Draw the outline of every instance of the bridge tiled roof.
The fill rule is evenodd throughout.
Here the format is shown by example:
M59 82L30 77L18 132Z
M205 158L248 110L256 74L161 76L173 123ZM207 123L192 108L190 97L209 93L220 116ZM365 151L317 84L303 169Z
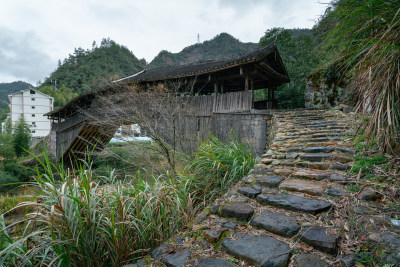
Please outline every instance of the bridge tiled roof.
M113 82L115 84L129 82L135 82L139 83L144 82L154 82L163 81L171 79L176 79L201 75L222 71L226 69L231 69L235 67L253 63L260 63L260 65L268 65L271 70L270 76L280 82L278 84L289 82L289 77L279 55L276 45L272 43L241 56L229 59L202 62L193 64L173 66L144 70L140 72ZM59 114L65 114L69 112L68 109L74 109L74 106L81 106L94 97L94 95L101 92L105 92L112 87L108 86L99 90L86 93L75 98L62 107L61 107L44 115L55 117Z
M141 82L162 80L180 78L192 76L214 72L240 65L259 61L263 59L277 50L275 44L271 44L260 48L241 56L229 59L213 61L209 61L185 65L181 65L164 67L146 70L134 75L123 78L114 82L127 81L134 81ZM287 76L286 70L282 68L283 74Z

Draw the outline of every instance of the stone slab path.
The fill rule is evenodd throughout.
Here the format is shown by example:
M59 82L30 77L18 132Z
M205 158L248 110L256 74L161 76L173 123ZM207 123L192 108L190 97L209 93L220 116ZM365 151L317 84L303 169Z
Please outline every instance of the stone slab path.
M153 258L167 266L311 266L351 266L352 255L342 249L348 244L343 241L350 238L346 235L346 224L339 227L337 210L342 204L344 197L348 195L345 191L344 185L351 181L345 172L351 168L355 152L351 146L353 115L334 110L294 110L273 113L273 129L266 152L251 172L226 194L215 202L208 210L199 215L191 229L180 234L184 244L169 243L153 251Z

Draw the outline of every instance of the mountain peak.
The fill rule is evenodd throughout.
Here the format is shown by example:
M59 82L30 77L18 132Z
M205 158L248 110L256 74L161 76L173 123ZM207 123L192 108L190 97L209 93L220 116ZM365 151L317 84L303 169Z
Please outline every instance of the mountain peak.
M149 63L149 69L161 67L190 64L212 60L218 60L230 58L242 55L251 51L257 48L259 44L253 43L243 43L228 33L222 32L210 40L207 40L202 43L193 45L186 47L179 53L173 53L163 50Z

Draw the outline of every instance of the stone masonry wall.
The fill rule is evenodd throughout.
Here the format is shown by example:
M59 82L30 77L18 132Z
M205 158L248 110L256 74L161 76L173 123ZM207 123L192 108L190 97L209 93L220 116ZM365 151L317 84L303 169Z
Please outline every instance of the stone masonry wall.
M212 126L213 132L217 138L218 138L222 141L226 142L230 140L231 129L233 129L240 140L244 142L248 141L252 147L257 156L261 156L264 152L265 145L269 134L269 127L267 127L270 116L268 116L267 112L252 112L248 113L214 113L213 115Z

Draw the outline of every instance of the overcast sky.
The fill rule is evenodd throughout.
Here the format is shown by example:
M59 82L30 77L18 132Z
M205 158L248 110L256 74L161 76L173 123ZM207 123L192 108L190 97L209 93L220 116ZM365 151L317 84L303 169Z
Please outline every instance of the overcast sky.
M78 47L89 49L95 40L99 45L101 40L108 37L131 50L139 58L145 58L149 63L162 49L177 53L187 46L197 42L197 34L200 34L200 42L208 40L222 32L227 32L243 42L258 42L266 30L274 27L297 28L311 28L328 7L317 0L0 0L0 82L10 82L18 80L26 81L36 85L37 81L42 80L55 70L58 59L63 60Z

